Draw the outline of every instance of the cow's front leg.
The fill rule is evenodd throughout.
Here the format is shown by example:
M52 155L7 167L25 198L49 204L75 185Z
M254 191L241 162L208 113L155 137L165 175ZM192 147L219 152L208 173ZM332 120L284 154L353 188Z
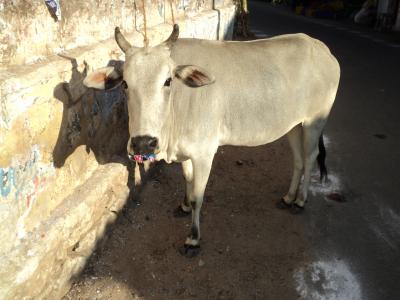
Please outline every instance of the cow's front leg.
M192 223L190 233L185 242L184 246L180 250L181 254L190 257L196 256L200 250L200 212L203 200L204 193L209 176L214 155L210 156L204 157L199 157L195 159L192 159L193 173L193 179L190 191L187 192L189 202L192 212Z
M189 200L192 189L193 183L193 165L191 160L187 160L183 162L182 163L182 167L183 173L186 183L186 190L184 199L180 205L174 212L174 216L178 218L187 216L191 213L192 209Z

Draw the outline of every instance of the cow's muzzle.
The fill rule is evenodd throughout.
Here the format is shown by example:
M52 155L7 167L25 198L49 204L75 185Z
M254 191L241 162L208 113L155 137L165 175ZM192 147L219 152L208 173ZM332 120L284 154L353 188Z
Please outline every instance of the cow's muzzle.
M130 159L134 160L138 162L142 162L146 160L154 161L155 159L155 155L154 153L158 147L158 140L157 138L146 135L142 136L140 136L132 137L131 140L129 152L128 154Z

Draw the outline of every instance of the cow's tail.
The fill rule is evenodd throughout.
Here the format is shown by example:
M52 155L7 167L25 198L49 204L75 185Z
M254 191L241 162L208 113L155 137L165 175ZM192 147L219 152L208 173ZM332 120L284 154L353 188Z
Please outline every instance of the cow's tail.
M326 155L326 150L324 144L323 135L321 134L318 145L319 151L319 153L317 157L317 160L320 171L320 179L321 183L325 178L326 181L328 175L327 170L325 163Z

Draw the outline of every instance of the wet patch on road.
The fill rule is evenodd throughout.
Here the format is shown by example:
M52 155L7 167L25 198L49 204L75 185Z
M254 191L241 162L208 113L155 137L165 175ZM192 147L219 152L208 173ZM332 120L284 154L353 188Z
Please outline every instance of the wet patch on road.
M331 261L318 261L300 269L295 272L294 277L296 284L296 289L302 299L316 300L352 299L357 300L362 299L360 285L357 279L350 270L346 263L340 260L335 259Z

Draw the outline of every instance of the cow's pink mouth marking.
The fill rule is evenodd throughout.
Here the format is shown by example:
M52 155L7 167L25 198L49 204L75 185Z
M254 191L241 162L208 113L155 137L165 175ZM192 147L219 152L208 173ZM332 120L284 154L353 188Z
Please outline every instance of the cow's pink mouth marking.
M128 154L129 158L134 161L140 163L144 163L142 162L149 160L147 161L154 162L155 160L155 154L141 155L132 155Z

